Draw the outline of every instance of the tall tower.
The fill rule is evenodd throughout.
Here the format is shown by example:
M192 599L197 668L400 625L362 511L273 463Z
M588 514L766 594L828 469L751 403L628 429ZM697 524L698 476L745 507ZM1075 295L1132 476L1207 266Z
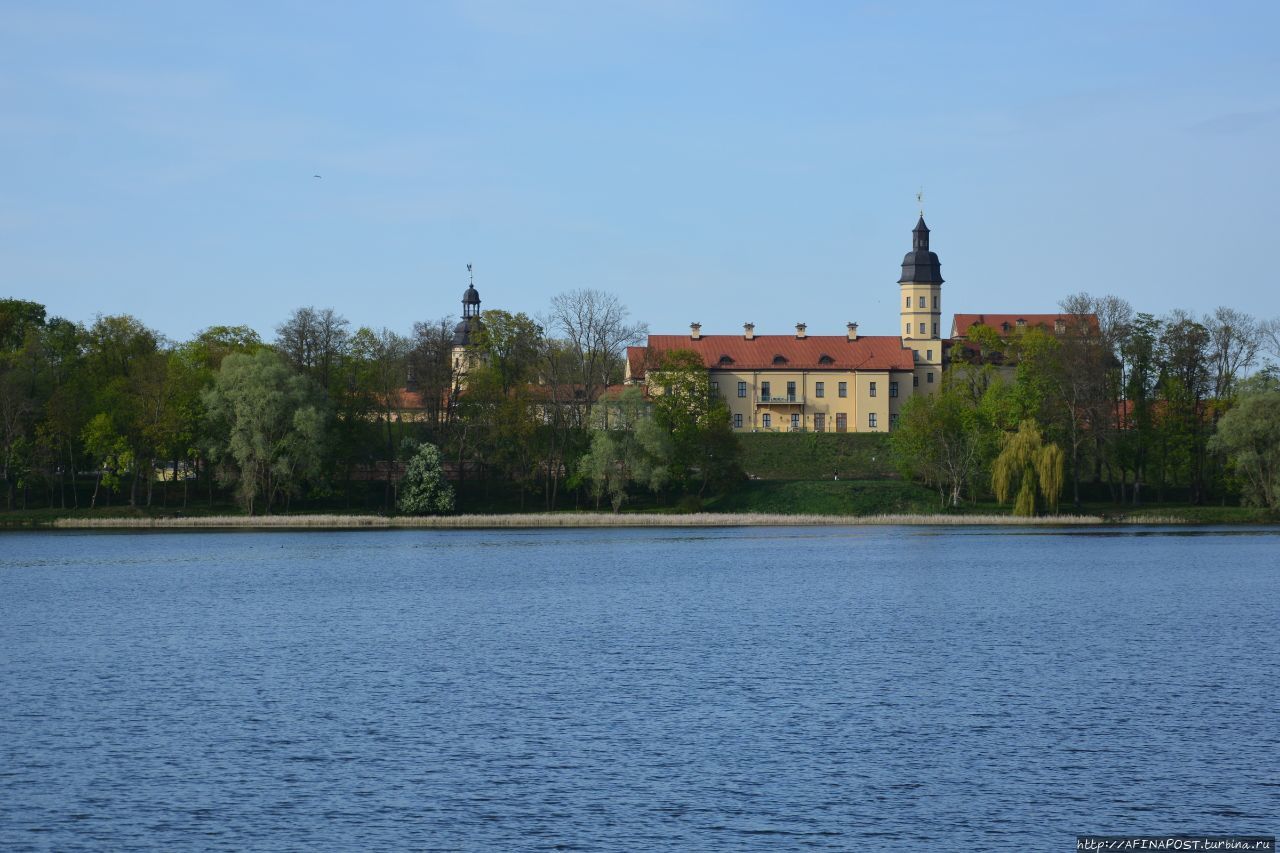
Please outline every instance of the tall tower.
M916 364L914 386L917 393L932 393L940 386L942 359L941 320L941 287L943 283L938 256L929 249L929 231L922 214L913 231L913 249L905 255L900 280L900 326L903 344L914 351Z
M462 297L462 320L455 326L452 343L452 362L455 387L462 387L465 375L472 365L473 353L472 349L476 335L481 328L480 309L481 300L474 284L472 265L468 264L468 271L471 276L470 282Z

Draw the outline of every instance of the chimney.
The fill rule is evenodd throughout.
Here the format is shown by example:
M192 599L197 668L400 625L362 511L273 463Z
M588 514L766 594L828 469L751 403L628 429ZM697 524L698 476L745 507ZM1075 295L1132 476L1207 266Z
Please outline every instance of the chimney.
M744 323L744 340L753 340L755 336L753 323L747 322L749 323Z
M691 340L699 340L701 337L701 324L697 322L690 323L690 336Z
M847 337L849 341L856 341L858 338L858 324L854 322L849 322L847 325Z
M805 323L796 323L796 339L804 339L806 336L806 328L807 328Z

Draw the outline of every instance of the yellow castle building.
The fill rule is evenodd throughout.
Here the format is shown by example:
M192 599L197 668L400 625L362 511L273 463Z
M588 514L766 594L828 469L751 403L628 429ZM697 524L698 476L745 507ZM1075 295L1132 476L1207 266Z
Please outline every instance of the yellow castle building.
M703 335L699 323L691 324L689 335L650 335L645 346L627 348L627 382L644 383L648 371L659 366L665 353L686 349L699 354L710 373L712 387L728 400L733 428L740 431L884 432L895 427L902 406L912 395L934 393L941 385L945 341L941 336L941 275L938 255L929 249L929 232L922 215L913 231L912 248L904 258L899 282L900 334L891 336L860 336L857 323L847 323L845 335L808 335L805 323L796 324L794 335L756 334L754 325L746 322L741 335Z

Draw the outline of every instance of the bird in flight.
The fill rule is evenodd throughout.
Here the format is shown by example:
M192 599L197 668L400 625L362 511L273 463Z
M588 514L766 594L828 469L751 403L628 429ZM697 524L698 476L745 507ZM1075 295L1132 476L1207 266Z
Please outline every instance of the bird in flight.
M318 179L322 177L322 176L318 174L314 174L313 177Z

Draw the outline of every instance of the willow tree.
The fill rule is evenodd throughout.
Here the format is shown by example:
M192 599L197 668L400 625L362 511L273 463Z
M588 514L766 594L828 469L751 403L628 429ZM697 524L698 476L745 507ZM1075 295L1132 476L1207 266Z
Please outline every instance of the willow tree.
M1014 515L1035 516L1037 491L1042 496L1050 510L1056 510L1064 481L1064 455L1058 444L1045 442L1035 421L1027 419L1022 421L1017 432L1003 436L1001 450L992 467L992 484L997 500L1003 504L1014 498Z

